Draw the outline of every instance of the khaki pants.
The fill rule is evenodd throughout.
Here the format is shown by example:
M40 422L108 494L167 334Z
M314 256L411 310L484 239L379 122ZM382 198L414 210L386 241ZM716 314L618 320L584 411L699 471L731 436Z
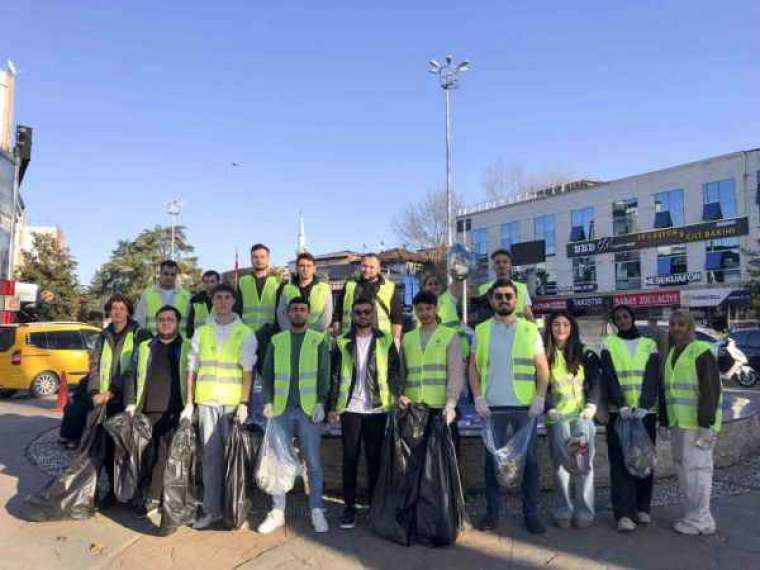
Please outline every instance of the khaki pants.
M713 450L700 448L696 444L698 432L694 430L686 430L674 427L672 435L672 453L674 465L681 490L685 498L685 507L682 521L704 532L713 532L716 525L710 511L713 471Z

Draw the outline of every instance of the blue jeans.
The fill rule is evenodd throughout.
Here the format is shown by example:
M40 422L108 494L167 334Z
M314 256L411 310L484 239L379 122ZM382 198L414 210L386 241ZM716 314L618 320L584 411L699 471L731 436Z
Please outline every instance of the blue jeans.
M555 487L558 499L558 504L553 513L554 519L558 521L569 521L574 517L581 522L592 522L595 512L594 505L593 462L595 451L595 442L594 438L596 431L592 420L580 425L574 425L572 420L564 420L550 425L550 446L553 463ZM562 464L563 456L563 448L570 437L581 432L588 437L589 454L591 465L590 472L583 474L570 474ZM571 489L571 483L574 488L574 502Z
M274 419L287 435L289 440L295 436L298 440L298 446L305 459L309 485L309 495L308 500L310 509L322 508L323 482L323 474L320 457L321 435L322 428L320 424L316 424L299 408L290 408ZM284 510L286 503L285 494L281 495L273 495L273 508Z
M538 504L540 489L540 476L536 453L536 432L534 431L526 460L521 488L523 515L532 516L538 514ZM493 408L491 412L491 419L495 444L498 449L507 443L510 426L514 433L530 421L527 409L519 408ZM495 463L492 454L485 452L485 476L487 511L491 514L498 516L502 497L502 491L497 479Z

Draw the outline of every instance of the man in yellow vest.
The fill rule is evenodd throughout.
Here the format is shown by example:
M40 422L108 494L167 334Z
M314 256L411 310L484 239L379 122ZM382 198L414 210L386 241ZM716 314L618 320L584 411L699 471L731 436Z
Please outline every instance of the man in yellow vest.
M320 281L316 274L316 261L313 255L307 252L301 252L296 259L296 272L292 277L290 282L284 286L277 310L277 322L281 330L288 330L290 326L290 321L288 317L288 302L295 297L303 297L309 301L309 328L321 332L325 332L332 323L333 313L333 306L332 291L329 282Z
M376 306L374 327L391 335L397 343L400 341L403 318L403 308L400 295L392 281L386 279L381 273L380 260L376 253L368 253L362 257L360 267L360 278L348 279L339 298L334 317L335 322L336 334L348 332L352 323L351 310L354 298L364 297L372 299Z
M534 317L531 307L532 303L527 286L523 283L512 278L512 273L513 269L511 253L505 249L497 249L491 253L490 257L493 270L497 280L502 279L511 280L517 289L517 298L514 315L533 321ZM494 281L490 281L481 285L478 290L480 297L481 313L485 315L491 315L491 307L488 295Z
M466 328L466 324L461 321L458 310L459 300L445 287L445 280L438 275L434 274L430 274L425 277L422 283L422 290L432 292L437 298L437 314L441 324L457 331L459 337L461 350L463 358L469 359L470 341Z
M496 279L487 295L495 315L476 327L474 344L471 352L469 381L477 413L484 419L490 418L496 449L507 444L509 428L518 430L543 413L549 380L549 369L542 340L537 327L533 322L515 316L518 288L508 279ZM546 531L538 513L538 502L540 491L540 476L536 454L534 433L527 456L521 489L525 524L530 533L540 534ZM487 510L478 527L484 530L498 529L501 494L492 455L486 452L485 471Z
M203 483L204 489L203 504L204 516L195 522L194 528L208 528L222 519L225 468L224 455L225 445L233 420L244 424L248 416L248 405L256 356L257 342L254 334L233 311L235 303L235 291L229 284L221 283L212 294L213 318L196 330L192 339L188 359L187 386L187 403L180 418L192 419L195 404L198 409L198 418L203 448Z
M152 286L148 287L142 295L135 310L135 319L142 327L155 334L156 330L155 315L159 308L165 305L170 305L176 307L184 319L188 316L191 295L188 290L177 286L177 280L179 269L178 264L173 260L166 260L160 263L158 287Z
M149 464L145 466L149 481L145 504L138 506L138 513L148 516L157 511L161 503L164 473L172 434L179 424L179 417L187 398L185 388L187 356L189 343L179 333L180 318L179 310L167 304L156 313L157 333L153 339L143 341L133 353L129 380L125 384L126 412L133 416L138 411L147 417L152 427L151 452L148 456ZM176 528L161 524L160 533L165 536L174 532Z
M252 274L241 277L238 283L238 303L236 308L241 316L243 323L250 327L252 331L257 332L264 327L273 328L276 322L276 310L283 283L281 278L270 271L270 250L265 244L257 243L251 247L251 258Z
M308 328L309 314L308 300L296 296L288 304L290 328L273 336L267 351L262 371L264 414L266 418L277 423L289 439L296 436L307 467L309 487L309 505L314 532L324 533L330 530L322 507L323 477L320 457L321 429L330 388L330 364L329 341L326 335ZM258 528L258 533L267 534L284 525L284 513L286 505L286 494L273 495L273 508Z
M124 395L132 364L132 356L140 342L150 338L151 334L139 327L138 323L131 318L133 309L131 301L121 294L113 294L105 304L105 313L109 316L110 322L100 333L89 356L89 369L87 390L95 407L106 405L106 417L110 417L124 410ZM106 440L106 459L105 463L109 480L109 492L100 507L106 507L115 501L113 490L113 460L114 446L113 441L109 436Z
M366 462L368 483L367 496L370 501L380 472L382 449L388 412L393 406L399 394L401 377L399 354L391 336L373 327L375 303L369 298L358 298L353 301L352 316L352 328L346 333L338 337L332 359L332 378L328 419L333 426L340 421L343 453L342 460L344 510L339 521L342 529L354 529L356 516L356 485L360 452L363 445Z
M212 300L211 296L214 290L221 282L220 274L214 270L207 270L203 274L201 278L203 289L194 295L190 300L189 314L187 317L185 325L186 329L186 338L192 338L195 330L206 323L212 311Z

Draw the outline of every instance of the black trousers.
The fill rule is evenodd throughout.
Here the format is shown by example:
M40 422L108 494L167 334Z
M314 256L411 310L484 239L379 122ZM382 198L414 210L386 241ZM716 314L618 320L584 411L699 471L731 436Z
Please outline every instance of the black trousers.
M162 497L164 474L172 436L179 423L179 412L143 412L149 420L152 427L151 451L148 455L145 467L147 475L150 479L148 484L146 499L150 501L160 501Z
M340 415L341 421L343 452L343 464L342 469L344 502L347 507L351 508L355 506L356 498L356 484L360 452L363 444L367 468L368 478L368 495L370 503L378 477L381 465L381 457L387 417L387 413L364 414L345 412Z
M653 474L642 480L629 474L625 467L623 453L617 433L614 427L618 414L610 413L609 423L607 425L607 432L608 455L610 470L611 499L615 520L626 517L636 522L636 512L650 513L654 478ZM646 430L653 442L656 442L656 414L648 414L643 420Z

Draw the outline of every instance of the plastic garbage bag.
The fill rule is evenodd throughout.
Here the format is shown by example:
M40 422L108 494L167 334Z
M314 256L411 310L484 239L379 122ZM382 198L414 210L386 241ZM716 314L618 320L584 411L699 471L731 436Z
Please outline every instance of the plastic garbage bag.
M60 437L74 441L80 440L86 426L88 414L93 408L92 399L87 390L88 377L86 375L79 383L77 387L73 392L70 400L65 406L60 427Z
M593 420L583 420L577 416L573 416L551 424L552 451L561 465L570 473L576 475L581 475L589 473L592 467L593 458L591 453L595 431Z
M162 516L161 525L165 527L176 527L191 524L195 518L198 502L198 496L195 483L198 454L197 439L195 429L190 420L185 419L180 422L172 437L167 456L167 462L164 472L164 483L162 501Z
M642 420L633 418L627 420L618 415L614 428L618 435L626 469L634 478L647 478L652 474L656 463L656 448L645 427Z
M292 489L296 478L300 473L300 463L292 442L275 418L267 422L258 458L256 470L256 484L264 492L271 495L286 493Z
M145 415L137 413L133 416L125 412L113 416L104 422L104 427L114 441L114 493L118 501L125 503L131 501L135 495L142 477L143 465L145 464L143 455L152 438L152 428L149 420Z
M243 426L237 421L233 421L231 432L227 440L225 450L225 465L226 463L224 502L224 524L231 529L239 529L246 520L251 508L251 503L254 491L254 467L257 448L257 443L260 444L261 438Z
M494 457L497 474L497 479L501 485L507 488L516 488L521 484L527 456L529 450L537 429L538 418L534 417L520 429L513 433L505 445L497 450L494 439L492 421L485 420L482 431L482 436L485 448Z
M99 472L105 461L105 446L107 435L101 424L105 418L105 406L98 406L89 414L85 429L80 440L79 454L59 477L50 482L42 491L26 499L27 504L30 508L29 519L38 522L52 520L75 519L79 520L89 518L94 514Z
M415 510L414 528L417 541L428 546L438 547L454 544L462 528L465 513L464 500L457 459L451 431L439 413L430 417L430 427L426 447L426 454L420 478L420 485Z

